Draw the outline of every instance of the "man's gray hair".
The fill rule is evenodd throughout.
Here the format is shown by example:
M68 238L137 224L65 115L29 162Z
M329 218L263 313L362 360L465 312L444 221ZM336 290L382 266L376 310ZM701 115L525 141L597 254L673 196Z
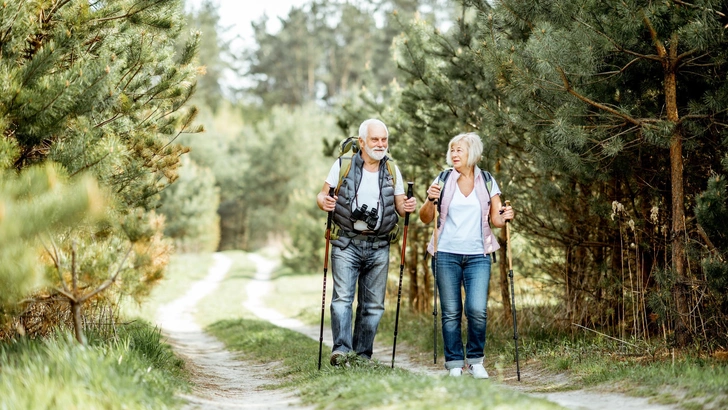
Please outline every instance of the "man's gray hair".
M388 138L388 130L385 124L380 120L371 118L362 122L359 128L359 132L358 136L365 141L367 140L370 125L381 125L384 129Z

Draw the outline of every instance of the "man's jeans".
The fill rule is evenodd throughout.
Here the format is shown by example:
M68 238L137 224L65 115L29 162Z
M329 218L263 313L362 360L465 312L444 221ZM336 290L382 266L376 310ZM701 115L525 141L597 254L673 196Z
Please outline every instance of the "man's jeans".
M486 333L487 317L487 298L491 263L490 256L478 255L461 255L443 252L437 252L437 259L433 259L433 269L436 260L436 270L441 309L441 317L446 369L462 367L466 364L483 363ZM463 352L461 325L463 310L463 302L461 296L461 285L465 290L465 315L467 319L467 332L466 357Z
M389 244L374 249L373 244L365 241L356 241L352 240L344 250L333 245L331 259L332 264L333 292L331 307L331 323L333 335L333 350L345 353L353 350L360 356L370 359L372 355L374 338L383 313L389 260ZM352 336L352 305L357 284L358 284L356 317Z

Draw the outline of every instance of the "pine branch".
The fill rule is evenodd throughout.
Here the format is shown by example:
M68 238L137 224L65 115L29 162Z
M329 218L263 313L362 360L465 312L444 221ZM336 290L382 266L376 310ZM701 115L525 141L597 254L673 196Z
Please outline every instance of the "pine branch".
M632 64L641 60L641 58L637 57L628 62L628 63L618 70L616 71L609 71L595 74L598 76L605 75L609 75L608 79L619 74L624 74L622 73L626 72L627 68L632 65Z
M76 268L76 245L75 241L72 241L72 251L71 255L72 259L71 264L71 271L72 283L73 293L76 294L78 293L78 288Z
M68 291L64 289L62 289L55 287L57 288L52 288L67 298L71 301L75 303L78 303L78 301L75 296Z
M600 110L608 112L625 120L635 125L640 126L644 124L645 120L639 120L605 105L592 100L584 96L577 92L572 88L567 76L561 68L557 66L557 69L564 83L564 87L568 93L574 96L578 99Z
M625 48L622 46L615 40L602 31L594 27L588 23L578 18L574 17L574 20L598 34L600 35L610 42L617 50L626 54L634 56L640 59L646 59L656 61L663 61L659 56L642 54Z
M697 227L698 233L705 242L706 245L712 254L713 254L722 262L724 262L724 258L722 256L720 252L715 246L709 238L707 234L704 230L702 226L698 222Z
M114 16L96 19L89 21L89 24L93 24L102 23L109 21L117 20L122 19L126 19L130 17L135 15L166 1L167 0L159 0L157 1L139 9L140 10L133 10L136 4L132 5L132 6L128 11L121 15Z
M91 163L88 163L82 167L72 173L71 173L69 177L72 178L78 174L88 169L89 169L103 161L105 158L109 156L109 153L105 153L102 157L95 161Z
M92 292L78 299L77 303L83 303L94 296L103 291L115 282L123 267L124 263L131 252L133 248L133 244L131 244L127 252L122 260L119 265L116 271L113 275Z
M60 257L58 253L58 249L53 241L52 237L50 237L51 244L53 251L49 250L44 241L41 238L41 242L44 248L52 260L58 274L59 280L65 292L68 292L68 290L62 276L60 264Z
M3 47L7 40L8 36L10 36L12 29L20 14L23 4L27 2L27 0L20 0L17 5L18 5L17 10L14 16L10 20L7 28L0 38L0 55L4 54L3 53Z
M118 119L121 114L121 113L116 112L112 117L102 121L103 122L98 123L93 127L95 128L99 128L104 126Z
M709 52L705 52L707 53L704 53L699 56L694 57L683 63L681 66L702 67L714 67L722 65L719 63L697 64L692 63L695 61L702 58L710 55L711 53Z
M699 50L693 49L679 55L676 54L677 46L676 39L677 41L677 33L673 33L673 44L669 53L668 52L664 44L660 39L656 30L653 26L646 13L643 12L643 22L645 23L658 53L659 59L660 62L669 69L673 67L677 67L678 63L684 59L694 54Z
M505 1L501 1L500 4L503 7L515 17L519 20L523 21L529 28L532 32L534 29L534 25L528 20L522 17L518 14L510 7L508 5Z
M701 6L700 6L680 0L673 0L673 2L690 7L699 9L705 11L713 12L714 13L721 17L725 18L726 16L727 15L714 9L709 8Z

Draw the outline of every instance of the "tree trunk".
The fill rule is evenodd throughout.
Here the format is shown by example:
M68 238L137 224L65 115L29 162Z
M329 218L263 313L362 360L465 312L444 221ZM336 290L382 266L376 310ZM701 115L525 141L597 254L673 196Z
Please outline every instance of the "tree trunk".
M677 34L673 34L670 45L669 56L665 56L663 64L665 74L664 83L665 101L667 118L674 126L670 144L671 183L672 205L672 225L671 229L672 265L676 278L676 283L672 291L677 315L675 333L677 344L683 346L688 342L690 326L688 318L689 314L685 285L687 281L685 266L685 216L682 148L683 138L681 129L679 125L679 115L677 105L677 71L679 62L677 55Z
M573 269L572 265L573 261L572 245L567 245L565 248L565 259L566 263L564 277L564 318L570 326L572 320L574 307L572 303L573 298L572 295L573 291L572 290L571 281Z
M81 304L75 301L76 300L71 300L70 303L73 318L75 337L80 344L85 345L85 337L83 333L82 321Z

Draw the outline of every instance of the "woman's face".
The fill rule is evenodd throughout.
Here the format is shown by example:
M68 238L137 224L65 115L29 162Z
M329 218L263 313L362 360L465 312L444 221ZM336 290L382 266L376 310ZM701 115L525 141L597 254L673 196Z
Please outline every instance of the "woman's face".
M467 146L458 142L451 145L450 152L451 158L454 168L460 172L461 169L467 168L466 162L469 154Z

